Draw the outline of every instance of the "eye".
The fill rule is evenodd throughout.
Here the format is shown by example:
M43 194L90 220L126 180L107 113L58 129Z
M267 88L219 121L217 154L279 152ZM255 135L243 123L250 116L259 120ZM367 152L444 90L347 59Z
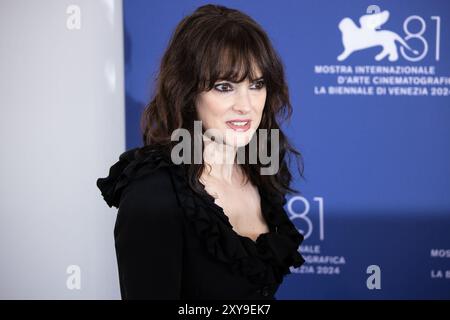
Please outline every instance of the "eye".
M259 80L257 81L253 84L257 86L256 87L252 87L258 90L261 90L265 85L265 84L264 80Z
M214 86L214 87L217 91L221 92L225 92L232 91L232 86L231 88L230 84L226 83L221 83Z

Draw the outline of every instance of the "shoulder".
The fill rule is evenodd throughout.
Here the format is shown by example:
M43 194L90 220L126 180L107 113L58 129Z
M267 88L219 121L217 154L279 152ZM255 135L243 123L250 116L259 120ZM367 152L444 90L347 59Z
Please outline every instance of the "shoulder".
M119 158L109 169L109 174L105 177L97 179L96 184L108 206L119 208L127 194L127 199L132 199L136 205L147 205L151 204L155 206L162 205L164 202L169 205L174 198L174 190L171 181L170 171L174 164L170 162L170 157L161 149L153 147L144 147L140 148L133 148L122 153Z
M129 180L121 193L119 203L119 209L123 210L132 207L137 211L146 211L148 208L155 212L159 212L163 209L170 209L176 205L176 197L170 175L169 169L166 167L161 167L153 170L147 174L143 175L138 175Z

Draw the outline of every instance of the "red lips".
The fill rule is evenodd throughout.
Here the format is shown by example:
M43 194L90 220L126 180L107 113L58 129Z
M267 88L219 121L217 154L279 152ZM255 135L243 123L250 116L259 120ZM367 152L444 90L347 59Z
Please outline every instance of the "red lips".
M250 127L251 123L251 120L249 119L234 119L226 122L227 125L232 129L239 132L243 132L247 131ZM242 124L240 125L235 123L244 123L242 122L246 122L243 126Z

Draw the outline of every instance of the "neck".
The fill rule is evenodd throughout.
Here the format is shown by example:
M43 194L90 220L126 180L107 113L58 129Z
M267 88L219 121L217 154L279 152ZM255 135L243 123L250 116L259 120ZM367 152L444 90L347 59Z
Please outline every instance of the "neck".
M235 147L213 141L208 137L204 137L204 142L205 146L203 154L203 160L205 164L208 169L206 173L207 175L230 184L233 184L234 179L238 172L238 166L235 162L237 151Z

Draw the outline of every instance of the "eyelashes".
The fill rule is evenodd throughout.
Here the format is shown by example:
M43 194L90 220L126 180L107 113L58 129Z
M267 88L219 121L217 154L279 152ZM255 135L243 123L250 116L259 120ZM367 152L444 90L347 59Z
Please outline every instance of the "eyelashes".
M215 90L220 92L222 93L232 91L232 88L230 84L226 83L220 83L222 84L218 84L214 86L214 88Z
M216 85L215 84L214 89L217 91L223 93L233 91L233 88L231 84L229 83L221 83ZM261 90L265 87L265 83L264 80L259 80L255 82L254 82L251 87L255 90Z

